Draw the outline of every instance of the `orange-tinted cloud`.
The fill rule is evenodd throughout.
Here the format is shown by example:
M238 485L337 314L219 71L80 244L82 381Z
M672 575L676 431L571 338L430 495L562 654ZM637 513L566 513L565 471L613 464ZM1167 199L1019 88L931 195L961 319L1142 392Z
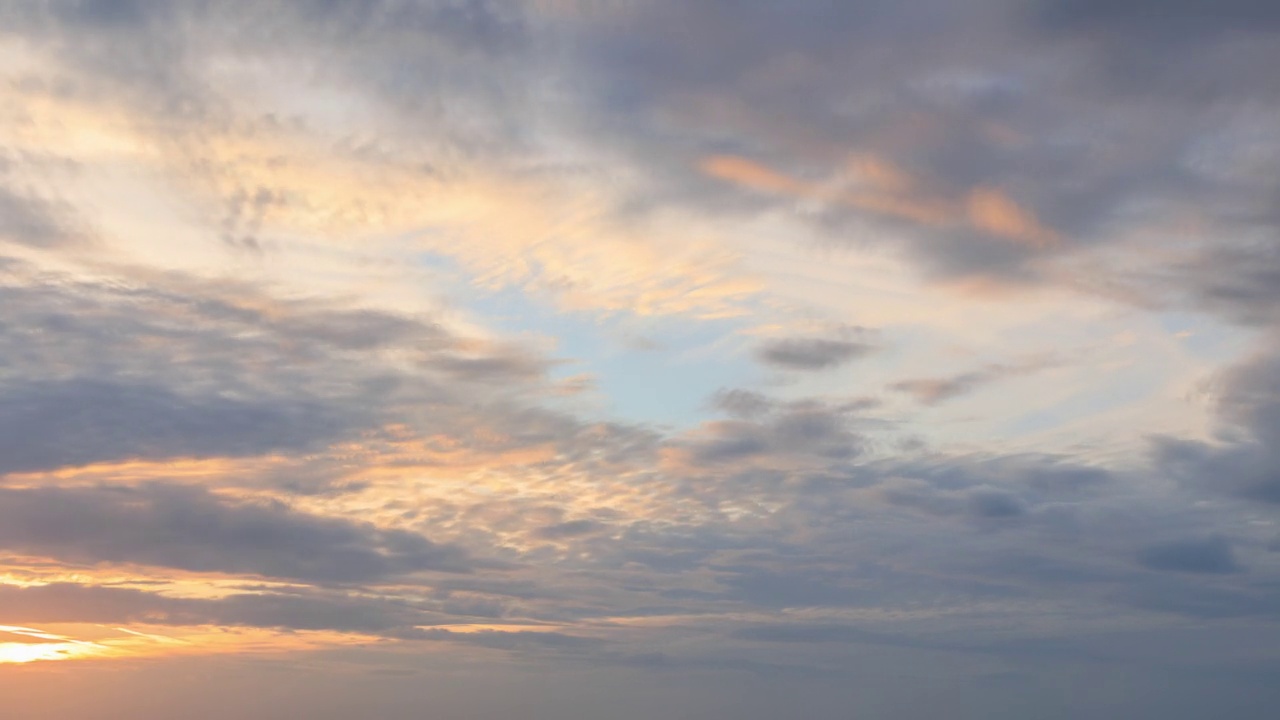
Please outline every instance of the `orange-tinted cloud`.
M902 220L925 226L965 225L995 237L1034 247L1048 247L1058 240L1057 233L1042 225L1031 211L1020 206L1001 189L992 187L976 187L960 200L920 190L914 178L888 160L868 155L857 156L847 163L847 171L859 189L849 190L840 187L805 181L748 159L735 156L717 155L704 158L700 164L701 170L711 177L758 192L843 205L886 218Z
M1037 247L1045 247L1057 241L1057 234L1040 224L1034 214L1018 205L1005 193L997 188L979 187L970 192L967 202L968 217L973 226L990 234Z
M756 190L775 194L802 197L812 196L816 189L810 184L741 157L724 155L706 157L701 164L702 171L711 176L738 185Z

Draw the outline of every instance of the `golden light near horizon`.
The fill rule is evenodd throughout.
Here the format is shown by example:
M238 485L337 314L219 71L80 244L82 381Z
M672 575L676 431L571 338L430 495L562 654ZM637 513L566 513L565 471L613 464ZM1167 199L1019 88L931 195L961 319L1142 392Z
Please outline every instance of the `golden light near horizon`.
M324 631L287 632L268 628L227 628L212 626L151 627L131 628L76 623L56 626L60 632L20 626L0 626L0 664L20 664L51 661L75 661L216 656L274 655L376 644L387 641L365 634Z
M31 628L0 625L0 664L21 664L42 661L61 661L100 656L107 652L107 648L94 642L73 639ZM20 642L4 641L5 635L23 638Z

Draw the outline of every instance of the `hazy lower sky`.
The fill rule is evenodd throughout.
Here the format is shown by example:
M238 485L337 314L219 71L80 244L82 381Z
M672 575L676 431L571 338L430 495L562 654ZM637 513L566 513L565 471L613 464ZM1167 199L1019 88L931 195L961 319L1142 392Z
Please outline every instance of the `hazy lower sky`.
M0 718L158 720L617 720L1234 719L1272 716L1280 702L1280 4L1274 0L0 0Z

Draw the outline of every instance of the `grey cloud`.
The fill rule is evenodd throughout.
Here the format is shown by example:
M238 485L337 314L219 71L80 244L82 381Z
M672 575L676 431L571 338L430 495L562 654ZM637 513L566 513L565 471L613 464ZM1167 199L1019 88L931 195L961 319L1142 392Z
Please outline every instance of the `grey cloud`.
M294 312L283 317L270 319L253 312L245 313L241 308L218 307L214 300L203 305L202 310L208 310L215 316L225 313L237 315L246 322L259 323L291 339L321 343L339 350L364 350L407 342L429 342L434 340L446 345L449 341L446 333L434 324L418 322L412 319L370 310L350 310L340 311L302 307L293 307Z
M64 562L96 564L132 563L200 571L239 573L323 583L356 583L381 581L422 571L468 572L478 565L459 547L434 543L415 533L298 512L281 503L237 502L223 499L199 488L153 484L130 488L113 487L0 489L0 547L19 552L55 557Z
M455 355L444 355L432 360L431 364L449 375L465 381L478 382L492 382L499 379L532 378L544 377L548 363L518 349L506 352L479 357L470 357Z
M829 670L809 664L795 663L764 662L738 656L691 656L659 651L638 653L601 653L598 660L627 667L653 671L687 672L692 671L739 672L746 673L762 678L813 678L831 674Z
M114 27L144 24L150 17L162 17L166 14L163 8L151 8L145 3L134 0L84 0L79 2L52 3L50 8L53 14L61 20L72 24L102 27Z
M438 607L441 612L451 616L460 616L472 618L503 618L510 612L510 603L509 598L445 592L445 596L439 603Z
M1220 380L1221 391L1218 400L1218 409L1223 420L1248 429L1260 442L1269 443L1280 439L1280 353L1258 355L1236 367L1229 369Z
M646 569L692 577L710 570L720 589L709 593L705 584L674 588L664 583L652 588L663 596L696 606L721 603L766 607L869 607L931 597L949 597L951 601L1019 597L1053 587L1070 588L1072 597L1084 597L1096 591L1085 587L1131 582L1136 573L1122 561L1105 560L1137 545L1125 528L1103 520L1112 509L1113 476L1108 472L1048 456L977 457L926 455L916 457L853 461L829 460L817 471L742 471L677 486L678 497L696 498L710 509L726 506L752 509L747 520L645 528L634 523L615 550L612 539L596 538L590 544L600 563L614 565L637 560L635 547L648 549L639 559ZM1013 552L1045 546L1055 550L1031 571L1000 565ZM752 458L752 466L775 464L782 457L767 449ZM1156 518L1150 522L1165 531L1175 521ZM882 502L911 512L888 512Z
M890 644L906 641L887 634L844 625L814 624L775 624L751 626L734 631L734 636L741 639L766 642L829 643L843 643Z
M278 399L234 398L212 395L181 395L165 388L141 384L79 379L60 382L26 383L12 388L0 383L0 474L54 469L59 467L140 458L200 457L257 455L276 450L299 450L333 438L350 428L353 419L317 402Z
M1211 310L1242 324L1275 327L1280 323L1280 244L1278 235L1269 241L1238 244L1232 247L1217 248L1207 251L1192 261L1175 269L1175 276L1163 279L1189 295L1188 302ZM1280 215L1274 220L1280 226ZM1275 204L1280 213L1280 200Z
M707 549L662 548L646 547L629 540L628 545L622 552L622 559L629 563L636 563L658 573L671 573L692 570L701 566L712 553ZM679 591L674 591L673 597L679 595Z
M1025 501L1013 493L991 487L981 487L963 491L947 491L918 482L891 482L881 485L880 491L885 500L895 506L910 508L941 517L960 516L981 521L1006 521L1025 515L1028 510Z
M1117 0L1041 0L1039 19L1049 27L1064 31L1120 29L1132 35L1171 39L1202 39L1223 32L1280 32L1280 10L1269 0Z
M616 114L634 136L648 130L623 116L646 117L638 111L661 107L691 119L685 135L666 139L684 155L685 172L678 170L679 158L673 158L668 172L687 175L698 151L745 154L770 165L783 160L785 172L803 177L811 167L821 171L831 160L829 153L867 147L886 128L896 107L904 114L923 109L909 85L949 62L965 67L992 53L966 52L985 39L987 48L999 48L1002 40L984 37L967 15L982 16L990 4L964 10L952 4L935 3L907 8L886 3L831 4L803 3L783 13L760 5L744 9L732 3L708 3L697 6L658 3L630 20L654 31L604 37L593 57L604 62L599 81L611 90L603 96L615 104L602 111ZM973 134L973 138L958 138L934 159L970 173L972 164L949 162L947 155L987 153L980 167L994 168L1001 159L998 146ZM879 98L878 111L836 107L831 98L846 96L854 85ZM889 61L873 52L877 38L893 37L896 46L914 48ZM768 83L769 71L785 72L788 60L795 66L788 82ZM694 195L712 200L726 193L728 188L696 187ZM958 262L962 246L971 252L982 252L984 243L964 238L954 251ZM676 25L699 29L686 37L661 32L659 28ZM649 163L663 152L656 139L637 149L650 152ZM690 98L711 98L707 108L680 106ZM1002 262L1000 253L1016 254L1016 247L991 252L991 261ZM688 194L696 179L688 179L673 194ZM927 169L929 158L920 156L918 169ZM963 123L964 112L948 113ZM684 139L684 147L670 142Z
M508 650L548 649L552 650L571 651L594 648L603 645L604 641L598 639L547 631L485 631L462 633L439 628L409 630L400 635L405 639L445 641L479 646L493 649Z
M915 378L899 381L890 385L890 389L910 395L922 404L935 405L975 391L993 383L1030 374L1049 366L1047 361L1038 359L1016 364L989 364L979 369L947 377Z
M55 583L28 587L6 585L0 586L0 601L4 606L11 622L31 624L68 622L119 623L162 619L184 602L135 589L96 587L67 583Z
M852 459L862 452L864 440L854 429L851 417L860 405L845 406L814 403L777 404L768 415L752 421L732 420L711 425L707 435L689 443L693 458L700 464L712 465L767 454L781 458L786 456L823 458L828 461Z
M691 498L710 508L750 509L749 518L739 521L666 519L671 527L651 527L633 522L616 547L605 537L589 543L596 562L613 567L637 561L656 583L652 592L694 606L728 602L767 607L810 606L855 607L918 600L927 597L1013 597L1050 587L1069 588L1071 596L1095 592L1088 585L1125 582L1136 574L1132 568L1104 566L1107 562L1075 562L1083 542L1095 543L1100 553L1132 552L1135 542L1105 519L1117 484L1109 472L1050 456L920 456L875 460L826 459L813 470L787 468L785 451L766 447L754 455L734 457L746 465L719 478L709 464L670 490L679 498ZM996 565L1011 552L1047 547L1058 548L1033 571ZM677 581L713 572L720 591ZM876 562L891 562L899 571L877 568ZM818 455L801 455L806 462L818 462ZM886 511L884 503L911 513ZM1167 530L1169 526L1152 519L1153 527Z
M728 597L754 605L766 607L860 606L869 606L875 603L846 573L836 575L798 568L789 570L774 570L762 567L745 567L731 568L733 572L722 578L721 582L730 589Z
M1251 438L1243 438L1238 441L1215 445L1166 437L1154 440L1154 459L1160 468L1189 487L1234 495L1241 498L1269 504L1280 504L1280 476L1276 473L1280 465L1280 454L1276 453L1273 446Z
M876 475L919 481L930 487L946 491L974 490L988 485L1013 490L1043 499L1077 499L1093 495L1113 484L1115 476L1104 468L1079 464L1066 457L1045 454L949 456L925 454L919 457L899 459L872 467Z
M750 626L733 632L736 638L758 642L777 643L870 645L989 655L1015 659L1022 663L1048 660L1081 659L1098 661L1109 659L1102 653L1085 649L1079 644L1056 638L1021 638L1017 639L985 638L967 640L956 640L949 637L932 637L926 634L895 633L836 624L806 624L795 623Z
M1266 119L1250 163L1270 169L1242 178L1243 156L1231 160L1234 138L1222 129L1255 111L1264 119L1274 113L1277 83L1264 69L1280 61L1276 44L1263 34L1275 30L1275 13L1266 2L1122 2L1051 0L1022 6L1001 2L895 4L796 3L785 14L762 6L653 4L627 15L628 24L596 29L584 55L599 90L601 126L618 129L612 140L661 178L654 203L693 199L716 212L750 212L752 208L802 204L794 197L740 188L698 176L697 160L708 154L739 155L808 184L830 179L847 152L879 154L911 176L915 193L959 203L974 188L996 188L1058 237L1050 246L1035 248L959 222L929 227L834 203L816 203L805 213L835 244L890 243L905 249L929 274L1050 283L1067 274L1049 271L1075 254L1115 243L1122 230L1159 220L1142 208L1197 207L1214 228L1202 240L1208 247L1233 248L1238 237L1275 233L1275 154L1265 149L1275 138ZM1179 37L1198 43L1193 51L1154 52L1149 48ZM1275 263L1251 268L1261 290ZM672 26L692 28L686 35L662 32Z
M0 586L0 598L10 622L33 624L81 622L108 624L143 623L165 625L206 625L356 632L393 636L417 626L441 622L443 617L402 601L311 590L287 592L244 592L213 599L168 596L135 588L54 583L49 585L26 587Z
M1189 573L1220 574L1238 572L1240 568L1235 559L1230 542L1220 536L1212 538L1185 540L1153 545L1143 550L1139 556L1139 562L1145 567L1155 570Z
M1011 494L994 490L979 490L970 494L968 498L971 513L982 518L1010 518L1019 516L1025 513L1025 508L1022 502L1015 496Z
M926 404L936 404L970 392L984 384L994 381L998 376L985 371L977 371L944 378L921 378L899 381L891 385L891 389L912 395L919 401Z
M255 455L278 450L313 450L343 438L393 422L448 426L457 434L475 423L507 428L511 443L570 440L577 425L571 418L522 406L521 395L549 391L548 361L524 347L479 342L450 334L429 318L403 316L366 309L339 309L322 300L273 301L252 285L203 281L183 276L148 277L134 286L76 282L57 275L43 275L17 261L0 267L0 352L9 375L0 382L0 472L29 471L123 459Z
M591 534L601 528L598 522L588 519L579 519L542 527L535 530L534 535L540 539L554 540L570 538Z
M774 405L773 401L760 393L742 389L718 390L711 399L710 405L715 409L726 413L731 416L746 419L752 419L767 413Z
M871 608L905 602L908 597L920 600L945 594L948 603L960 604L1013 598L1026 595L1028 591L995 577L940 576L925 569L899 569L888 566L880 557L855 554L854 548L829 548L834 554L830 556L817 555L811 549L793 554L778 552L770 559L751 564L713 565L718 574L718 581L724 588L719 599L765 608L814 607Z
M1103 564L1092 562L1093 558L1076 556L1057 557L1046 554L1029 554L1020 551L990 560L985 570L991 574L1029 581L1037 587L1065 590L1071 588L1078 590L1087 586L1100 586L1121 584L1132 579L1132 569L1126 565L1116 564Z
M1189 487L1231 494L1243 498L1270 504L1280 503L1280 412L1280 356L1273 352L1254 358L1226 371L1218 379L1217 410L1225 431L1220 442L1214 444L1165 437L1154 440L1154 455L1157 466Z
M1013 466L1008 470L1015 473L1018 480L1025 483L1033 489L1048 496L1060 497L1085 494L1105 487L1114 480L1114 474L1103 468L1069 463L1050 457L1041 457L1037 462L1032 458L1010 458L1008 464Z
M728 602L764 606L860 606L924 596L934 591L956 597L1004 597L1050 586L1059 575L1032 576L992 564L1021 543L1048 543L1061 550L1049 563L1087 575L1099 573L1098 562L1075 567L1081 541L1107 506L1116 483L1109 472L1051 456L970 457L926 454L880 459L830 456L768 444L770 414L745 428L729 424L724 437L759 439L747 467L719 476L717 462L731 462L743 448L713 443L694 457L704 463L691 478L667 490L680 499L695 499L712 513L720 508L747 509L749 517L739 522L694 520L670 515L667 529L634 523L618 540L596 536L589 544L598 563L614 566L637 561L649 571L685 574L712 571L722 590L708 594L707 586L651 588L664 596L697 605ZM1133 546L1120 528L1108 526L1097 541L1106 553ZM895 564L904 570L893 574L873 567L888 547L908 553ZM1133 570L1107 568L1098 581L1119 582ZM939 577L932 577L918 564L926 556L936 558ZM982 559L981 566L965 572L956 568ZM910 512L887 513L885 504ZM1005 532L1021 539L1001 540Z
M860 342L819 338L785 338L765 342L756 350L756 356L760 361L780 369L810 371L823 370L838 366L873 352L876 348L872 345Z
M46 201L14 193L0 184L0 240L38 248L49 248L65 246L76 242L75 234L58 215L67 209L61 209Z
M768 442L761 428L745 424L733 425L726 424L719 427L715 438L695 445L695 457L700 463L709 464L732 461L747 457L764 453L768 448Z
M380 597L357 596L309 591L288 593L247 593L233 595L188 608L179 607L166 617L170 624L196 624L202 621L223 625L278 628L297 630L333 630L368 633L392 636L408 627L442 621L442 616L402 601Z
M81 372L111 373L118 377L142 374L165 378L184 373L187 386L210 380L221 383L220 390L245 389L251 373L239 372L241 363L270 359L260 367L270 381L287 386L283 372L310 362L340 364L345 358L339 351L356 351L410 343L449 350L452 340L432 324L367 310L337 310L321 302L275 302L251 285L207 281L181 275L141 277L128 284L78 282L16 263L0 276L0 294L7 311L0 340L12 366L19 367L32 379L63 378ZM152 342L166 345L164 363L145 347ZM173 363L173 356L183 357L183 363Z
M1276 618L1280 602L1280 596L1274 588L1244 587L1163 582L1132 584L1121 593L1121 600L1139 607L1201 619L1246 618Z

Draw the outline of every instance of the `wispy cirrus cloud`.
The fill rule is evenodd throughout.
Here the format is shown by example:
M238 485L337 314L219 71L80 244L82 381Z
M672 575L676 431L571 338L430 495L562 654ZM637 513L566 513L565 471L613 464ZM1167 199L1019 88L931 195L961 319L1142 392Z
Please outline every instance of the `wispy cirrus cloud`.
M913 378L897 381L890 385L890 389L910 395L922 404L933 405L976 391L987 385L1037 372L1053 366L1055 362L1042 358L1034 358L1027 361L1011 364L992 363L977 369L947 377Z

